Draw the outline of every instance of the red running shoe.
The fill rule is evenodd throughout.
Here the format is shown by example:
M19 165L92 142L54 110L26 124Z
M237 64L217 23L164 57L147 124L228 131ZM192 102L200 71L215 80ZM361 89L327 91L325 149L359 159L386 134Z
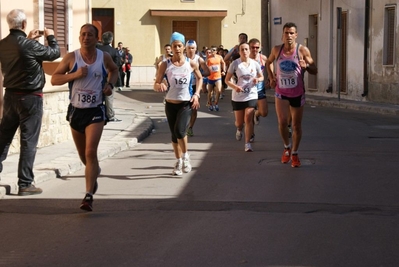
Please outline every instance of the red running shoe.
M281 162L285 164L289 162L290 161L291 153L291 148L285 148L281 159Z
M299 159L298 154L292 154L291 159L291 167L295 168L296 167L300 167L301 165L301 163Z

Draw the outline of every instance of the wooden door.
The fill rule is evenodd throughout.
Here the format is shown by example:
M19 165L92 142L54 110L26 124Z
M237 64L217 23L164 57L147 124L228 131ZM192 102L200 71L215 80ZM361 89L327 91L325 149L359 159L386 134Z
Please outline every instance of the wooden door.
M196 21L173 21L172 33L173 32L179 32L185 36L185 40L196 40L197 42L197 26L198 22Z
M98 28L99 32L99 40L101 40L102 33L105 32L109 31L113 33L114 35L114 39L111 46L115 47L115 41L116 37L114 31L114 9L112 8L93 8L92 11L92 24Z

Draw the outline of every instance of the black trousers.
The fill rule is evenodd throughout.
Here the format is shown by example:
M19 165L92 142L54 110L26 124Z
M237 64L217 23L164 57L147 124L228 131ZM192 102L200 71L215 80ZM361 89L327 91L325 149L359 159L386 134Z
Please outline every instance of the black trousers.
M27 187L34 181L33 166L42 123L43 109L43 99L41 95L33 94L20 94L6 91L4 97L4 105L3 118L0 125L0 172L2 171L3 167L2 163L7 157L10 145L18 128L20 128L20 154L18 168L18 185L22 188Z

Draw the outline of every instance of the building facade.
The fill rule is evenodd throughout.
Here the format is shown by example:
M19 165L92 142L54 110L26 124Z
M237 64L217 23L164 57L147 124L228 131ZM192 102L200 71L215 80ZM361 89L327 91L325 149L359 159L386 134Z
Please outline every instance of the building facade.
M110 1L106 0L92 0L92 21L102 31L112 31L115 37L114 46L119 42L123 42L124 46L129 47L134 58L131 79L132 84L152 85L155 75L155 61L163 52L163 46L169 42L170 35L175 31L183 33L187 39L195 39L200 50L203 46L222 45L228 50L238 43L238 33L247 33L249 37L261 38L261 12L262 0L221 0L217 1L201 0L138 0L133 2L129 0Z
M289 21L295 22L298 27L298 42L308 46L319 69L318 76L306 75L306 87L308 93L313 94L344 98L353 100L366 101L394 104L399 104L399 68L398 64L399 58L399 27L398 14L397 10L398 0L313 0L301 1L285 0L270 0L270 37L272 45L281 43L282 26Z

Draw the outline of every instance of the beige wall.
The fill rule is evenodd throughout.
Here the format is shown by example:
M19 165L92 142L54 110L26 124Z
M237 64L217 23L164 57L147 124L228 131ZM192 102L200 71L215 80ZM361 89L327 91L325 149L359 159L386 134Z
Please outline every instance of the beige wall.
M67 85L54 87L50 85L51 76L46 75L46 85L44 89L44 110L42 127L38 147L43 147L62 142L71 138L69 125L65 119L67 107L69 103ZM43 9L39 5L39 0L20 0L16 1L0 0L0 11L1 15L0 26L0 37L3 38L9 34L8 25L6 19L7 14L13 9L18 8L23 9L27 15L28 24L27 29L27 33L34 28L42 28L44 24ZM69 23L69 44L70 50L79 48L79 31L81 26L85 23L89 22L89 1L75 0L69 0L69 15L68 19ZM15 153L19 152L19 134L18 131L11 145L10 149L10 153ZM4 92L0 92L1 101ZM4 80L0 73L0 81ZM2 81L0 85L3 90ZM56 60L60 61L61 59Z
M92 0L92 8L115 8L115 42L121 41L130 48L134 58L133 67L132 83L143 82L141 81L153 82L153 65L156 57L163 53L163 48L164 44L169 43L169 39L172 32L172 20L195 20L199 22L198 41L197 39L198 47L223 44L228 49L234 46L238 40L238 34L242 32L246 33L251 37L261 38L261 25L260 21L261 15L261 0L221 0L217 1L201 0L195 0L195 3L182 3L178 0L145 0L138 1L132 4L130 0ZM223 18L185 17L153 17L149 14L151 9L182 10L227 10L227 17ZM134 73L150 73L148 78L138 77ZM244 7L245 15L235 15L242 13Z

